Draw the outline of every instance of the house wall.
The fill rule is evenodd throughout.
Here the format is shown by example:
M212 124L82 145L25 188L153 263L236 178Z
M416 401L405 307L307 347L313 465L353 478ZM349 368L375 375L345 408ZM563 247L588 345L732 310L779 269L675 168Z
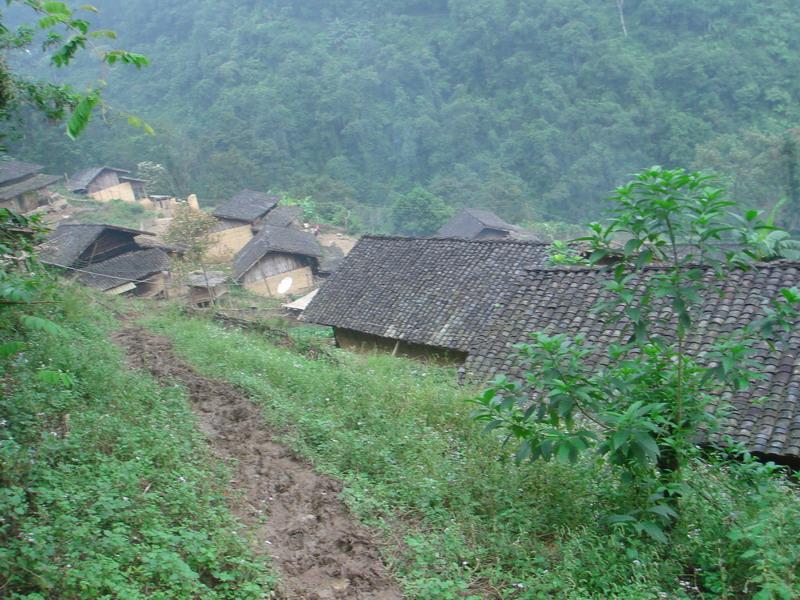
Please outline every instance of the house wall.
M90 197L96 200L103 202L118 199L128 202L136 202L137 198L133 188L129 182L123 182L116 185L104 188L94 192L90 192Z
M210 234L211 244L208 254L210 258L231 259L236 254L252 239L253 235L250 225L240 225Z
M383 337L343 328L335 328L335 337L339 347L352 351L363 352L384 352L415 359L431 360L440 364L453 365L462 365L466 360L468 353Z
M243 282L248 283L257 282L272 276L285 273L308 266L307 262L303 257L296 255L284 253L273 252L267 254L244 275Z
M88 194L91 195L107 188L116 186L120 184L119 176L117 172L110 170L104 170L93 180L89 184L87 190Z
M39 206L40 196L38 191L32 191L8 200L0 201L0 207L8 209L17 212L27 212L33 210Z
M284 297L288 295L298 295L310 291L314 286L314 280L313 273L310 267L306 266L274 275L242 281L245 288L254 293L267 297Z

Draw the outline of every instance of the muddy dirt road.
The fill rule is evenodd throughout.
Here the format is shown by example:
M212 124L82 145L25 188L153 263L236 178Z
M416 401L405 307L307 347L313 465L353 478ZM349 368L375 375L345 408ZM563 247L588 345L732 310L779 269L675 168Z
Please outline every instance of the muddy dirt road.
M230 485L243 495L242 501L231 501L231 509L250 530L259 553L269 557L283 579L276 597L288 600L320 600L344 598L360 600L400 600L402 595L381 561L375 536L354 518L339 497L340 483L316 473L310 465L294 456L284 447L273 442L259 410L238 388L227 383L203 377L184 361L174 355L170 341L137 326L128 326L114 335L114 341L126 350L129 366L148 371L164 384L178 382L186 386L193 409L215 455L225 462L234 464L234 478Z

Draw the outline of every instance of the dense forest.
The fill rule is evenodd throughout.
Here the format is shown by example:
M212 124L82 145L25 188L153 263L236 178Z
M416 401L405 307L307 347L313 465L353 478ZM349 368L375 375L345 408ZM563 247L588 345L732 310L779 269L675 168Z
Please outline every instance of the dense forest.
M198 0L190 4L143 0L98 0L93 22L117 30L120 44L147 55L153 64L140 72L119 68L98 75L109 80L108 104L142 117L157 130L154 137L138 129L110 126L98 118L79 144L68 142L61 129L38 122L26 122L11 150L20 157L43 162L56 171L71 172L92 162L134 167L139 161L156 161L168 167L176 193L195 192L212 203L244 186L312 197L327 207L361 207L370 228L381 228L381 211L394 197L421 186L451 206L471 205L492 209L509 220L585 221L597 216L602 198L629 174L652 164L691 166L723 173L737 201L766 208L782 197L800 204L800 21L795 0L459 0ZM69 77L98 78L87 65ZM790 217L799 211L785 209L784 224L796 227Z

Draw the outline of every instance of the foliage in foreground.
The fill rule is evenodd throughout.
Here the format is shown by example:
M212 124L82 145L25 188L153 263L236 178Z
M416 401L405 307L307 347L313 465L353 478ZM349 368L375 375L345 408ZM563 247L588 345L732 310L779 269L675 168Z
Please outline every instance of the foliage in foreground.
M600 322L623 333L614 343L589 343L584 335L534 330L530 342L516 345L517 358L525 373L519 382L499 376L479 398L477 419L486 423L487 430L501 430L517 443L516 459L576 461L579 453L592 448L605 459L630 491L630 508L612 520L664 543L679 514L679 499L690 492L682 472L698 451L695 441L705 427L713 430L719 399L749 388L756 378L756 348L765 342L776 352L784 351L787 338L797 326L800 295L796 289L784 289L763 315L711 341L701 357L689 344L706 333L700 320L716 282L723 281L735 271L749 269L762 255L763 246L753 242L778 231L760 219L757 210L740 217L730 213L734 205L710 175L654 167L639 174L611 197L615 204L607 226L594 224L587 239L595 250L589 260L595 264L614 252L617 239L626 239L622 255L605 276L604 295L594 307ZM655 264L660 269L645 271Z
M37 599L118 598L262 598L268 579L235 532L237 525L226 511L221 491L225 473L210 466L205 446L179 388L159 388L151 379L125 370L118 350L105 338L111 318L83 293L70 290L40 315L60 323L60 333L22 331L13 313L0 311L0 338L25 338L27 351L0 360L0 516L0 588L4 597ZM60 377L40 377L41 372L60 374Z
M324 360L312 360L285 348L277 348L259 336L221 328L209 322L172 313L150 318L149 325L176 340L176 349L208 376L223 378L246 389L262 404L268 423L285 429L286 439L318 467L345 481L345 497L359 516L383 529L394 551L388 557L409 598L440 599L527 598L743 598L762 590L760 598L787 598L800 592L795 572L800 554L800 509L789 485L773 478L758 462L693 461L686 468L685 478L702 485L705 494L684 498L683 519L675 526L669 547L622 535L605 524L602 517L627 505L627 489L616 484L607 466L586 456L574 466L538 463L527 469L508 469L510 458L499 439L476 432L464 400L474 392L457 388L452 371L388 356L357 356L339 351L324 353Z

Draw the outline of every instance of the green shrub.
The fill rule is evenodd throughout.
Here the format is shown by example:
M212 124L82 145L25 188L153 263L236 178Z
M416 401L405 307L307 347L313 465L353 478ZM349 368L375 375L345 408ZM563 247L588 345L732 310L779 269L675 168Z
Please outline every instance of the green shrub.
M160 388L148 377L125 370L119 350L106 339L111 317L82 292L71 290L45 316L62 324L63 335L30 334L28 350L0 362L3 390L0 405L0 589L10 598L262 598L269 583L261 564L253 559L245 543L234 533L238 526L227 511L221 491L226 474L213 464L180 388ZM50 371L69 375L58 382L46 382L35 375L43 365ZM6 313L0 321L0 337L8 335L13 322Z

